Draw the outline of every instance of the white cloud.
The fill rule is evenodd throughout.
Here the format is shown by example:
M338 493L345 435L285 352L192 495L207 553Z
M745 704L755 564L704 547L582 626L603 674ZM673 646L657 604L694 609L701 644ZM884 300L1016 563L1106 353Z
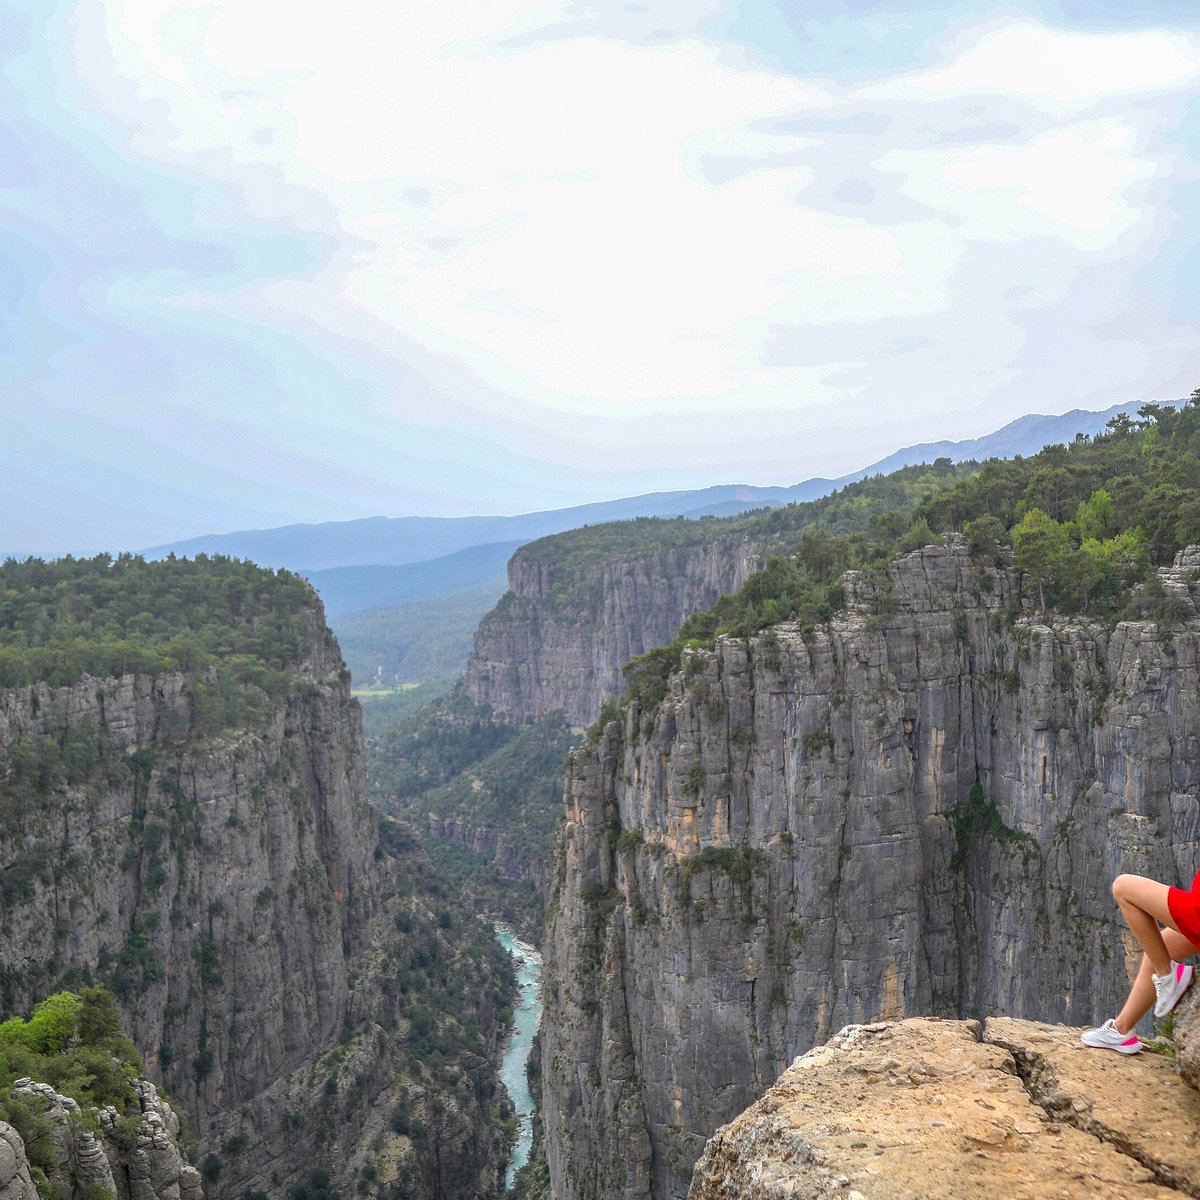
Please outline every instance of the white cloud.
M866 94L936 98L957 96L1006 95L1039 104L1086 106L1107 98L1138 93L1158 94L1181 86L1195 86L1200 70L1195 38L1154 30L1106 33L1054 29L1029 22L1014 22L970 33L964 50L940 67L912 73L878 87L865 90Z
M404 356L415 342L431 359L458 363L484 387L474 404L564 433L583 417L687 417L752 407L766 436L776 413L856 398L883 417L895 403L894 339L918 329L920 347L902 351L922 394L953 392L979 404L1037 365L1022 363L1022 322L1041 309L1045 320L1070 322L1083 270L1120 261L1131 278L1162 235L1156 192L1179 152L1161 139L1162 113L1200 80L1200 50L1194 40L1170 34L1070 33L1027 22L989 26L958 42L930 67L851 89L733 60L689 28L679 4L645 16L647 34L661 18L673 35L646 45L620 37L577 5L551 0L498 0L485 6L367 0L339 9L282 0L109 0L106 30L82 22L80 59L104 105L139 130L129 136L138 154L155 162L213 173L240 186L248 213L331 235L340 246L317 279L248 285L235 301L251 320L306 319ZM838 132L837 121L869 113L887 118L882 134ZM766 352L791 330L805 351L792 359ZM709 157L743 165L712 184L702 168ZM829 200L843 180L861 181L844 194L874 199L856 206ZM1114 363L1087 363L1098 388L1113 385ZM228 298L190 294L176 304L228 306ZM837 352L813 353L836 330Z
M1085 121L1039 134L1017 145L977 145L892 150L877 161L879 169L901 175L900 191L957 222L964 238L973 241L1012 243L1035 237L1051 237L1081 252L1105 253L1114 249L1145 215L1134 188L1158 174L1158 164L1138 154L1136 127L1122 120Z

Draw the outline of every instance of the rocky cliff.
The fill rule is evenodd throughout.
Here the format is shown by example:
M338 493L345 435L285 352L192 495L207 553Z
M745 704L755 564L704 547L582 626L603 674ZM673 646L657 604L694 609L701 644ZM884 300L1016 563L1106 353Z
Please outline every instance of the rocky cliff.
M468 697L512 717L536 719L559 709L576 728L591 724L604 701L623 691L622 666L631 658L670 641L688 614L710 608L723 593L737 589L763 563L768 548L779 540L737 532L696 544L636 547L590 558L559 550L575 534L518 549L508 565L509 592L480 624L463 683Z
M955 1200L1054 1196L1066 1200L1159 1200L1200 1194L1200 1095L1180 1080L1169 1057L1145 1053L1131 1059L1080 1047L1077 1030L994 1017L983 1023L921 1020L847 1027L829 1042L797 1059L760 1101L713 1137L696 1169L689 1200Z
M153 1078L164 1080L200 1142L212 1195L279 1194L288 1186L349 1185L357 1176L386 1185L410 1162L414 1140L392 1114L405 1109L428 1124L432 1105L455 1136L456 1151L442 1156L435 1186L413 1181L410 1194L484 1196L498 1193L505 1140L493 1070L478 1058L468 1081L397 1077L399 1050L422 1036L436 1040L443 1018L424 1014L425 1030L414 1029L411 992L421 972L454 970L456 934L448 920L441 928L410 886L424 859L415 845L381 845L378 814L366 802L360 717L341 660L314 599L308 639L284 682L230 691L208 670L83 680L60 688L41 683L0 692L1 864L4 934L0 949L0 987L5 1012L24 1011L60 982L99 977L114 991ZM483 973L473 1021L492 1051L501 1043L504 977ZM376 1163L385 1140L389 1164Z
M650 711L629 708L568 763L557 897L547 934L544 1093L547 1153L556 1195L565 1198L684 1197L706 1137L760 1096L790 1060L845 1024L925 1014L965 1018L990 1014L1082 1024L1113 1013L1131 960L1108 890L1120 870L1190 880L1200 837L1200 778L1195 551L1160 574L1182 627L1060 619L1034 611L1011 572L974 562L960 539L911 554L891 565L882 583L848 576L846 612L808 632L783 624L751 640L719 639L714 650L687 651L663 702Z

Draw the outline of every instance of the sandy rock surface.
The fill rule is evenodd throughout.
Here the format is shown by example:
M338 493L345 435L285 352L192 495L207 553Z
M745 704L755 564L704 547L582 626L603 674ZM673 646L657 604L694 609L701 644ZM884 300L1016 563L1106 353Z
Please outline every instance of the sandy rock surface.
M759 1102L712 1137L696 1170L688 1200L968 1200L972 1198L1106 1200L1200 1195L1200 1095L1180 1080L1171 1059L1148 1053L1127 1057L1080 1046L1078 1029L997 1018L985 1023L913 1019L891 1024L853 1026L797 1060Z

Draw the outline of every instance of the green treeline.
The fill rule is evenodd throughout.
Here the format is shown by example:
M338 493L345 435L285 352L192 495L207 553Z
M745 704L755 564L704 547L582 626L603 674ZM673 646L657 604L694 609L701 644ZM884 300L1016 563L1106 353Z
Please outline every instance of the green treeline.
M804 529L812 526L836 535L868 531L874 521L893 513L910 514L919 504L955 482L969 478L979 467L974 463L955 464L943 457L934 463L907 467L885 476L876 476L847 486L826 497L802 503L756 510L731 518L639 518L584 527L531 542L516 553L525 562L545 568L551 581L551 597L562 604L577 600L580 587L586 587L590 566L613 558L628 559L705 547L718 540L742 537L768 542L778 539L782 547Z
M680 665L685 649L711 646L718 635L747 636L781 621L795 621L808 630L843 607L842 574L852 568L883 584L886 564L897 555L937 540L941 533L966 532L970 549L982 567L1000 565L1011 553L1042 607L1114 617L1127 613L1171 622L1181 614L1162 593L1152 568L1170 562L1178 549L1200 541L1200 393L1198 389L1183 408L1146 404L1136 420L1123 414L1109 423L1107 433L1091 438L1080 435L1069 445L1053 445L1028 458L989 461L965 470L941 470L941 485L912 504L880 509L875 503L879 496L895 497L895 476L866 480L829 498L829 511L844 514L858 505L871 510L862 528L838 533L811 519L791 554L772 557L737 593L723 596L711 610L688 617L673 642L628 662L629 697L651 707L664 695L669 674ZM615 704L602 711L596 730L615 714ZM1131 589L1145 584L1136 600Z
M969 535L972 552L985 558L1003 546L1012 545L1017 565L1037 589L1039 604L1068 612L1115 613L1127 603L1131 585L1145 581L1153 588L1152 566L1169 564L1177 550L1200 541L1200 389L1183 408L1146 404L1136 420L1123 415L1110 422L1106 434L1048 447L1030 458L987 462L975 476L925 501L917 510L916 520L925 520L933 532L963 530Z
M0 689L43 681L53 686L70 685L85 675L105 677L218 668L222 674L271 692L280 688L283 674L297 665L316 623L316 602L310 587L296 576L217 556L149 562L134 555L85 558L7 560L0 565Z

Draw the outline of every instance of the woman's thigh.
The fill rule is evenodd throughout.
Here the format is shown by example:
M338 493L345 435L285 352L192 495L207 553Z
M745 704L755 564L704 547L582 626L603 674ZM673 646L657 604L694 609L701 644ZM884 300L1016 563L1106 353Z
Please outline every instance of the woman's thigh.
M1113 891L1118 901L1127 901L1157 919L1161 923L1177 931L1177 926L1170 912L1168 900L1169 888L1166 884L1144 877L1126 874L1118 877L1114 882Z

